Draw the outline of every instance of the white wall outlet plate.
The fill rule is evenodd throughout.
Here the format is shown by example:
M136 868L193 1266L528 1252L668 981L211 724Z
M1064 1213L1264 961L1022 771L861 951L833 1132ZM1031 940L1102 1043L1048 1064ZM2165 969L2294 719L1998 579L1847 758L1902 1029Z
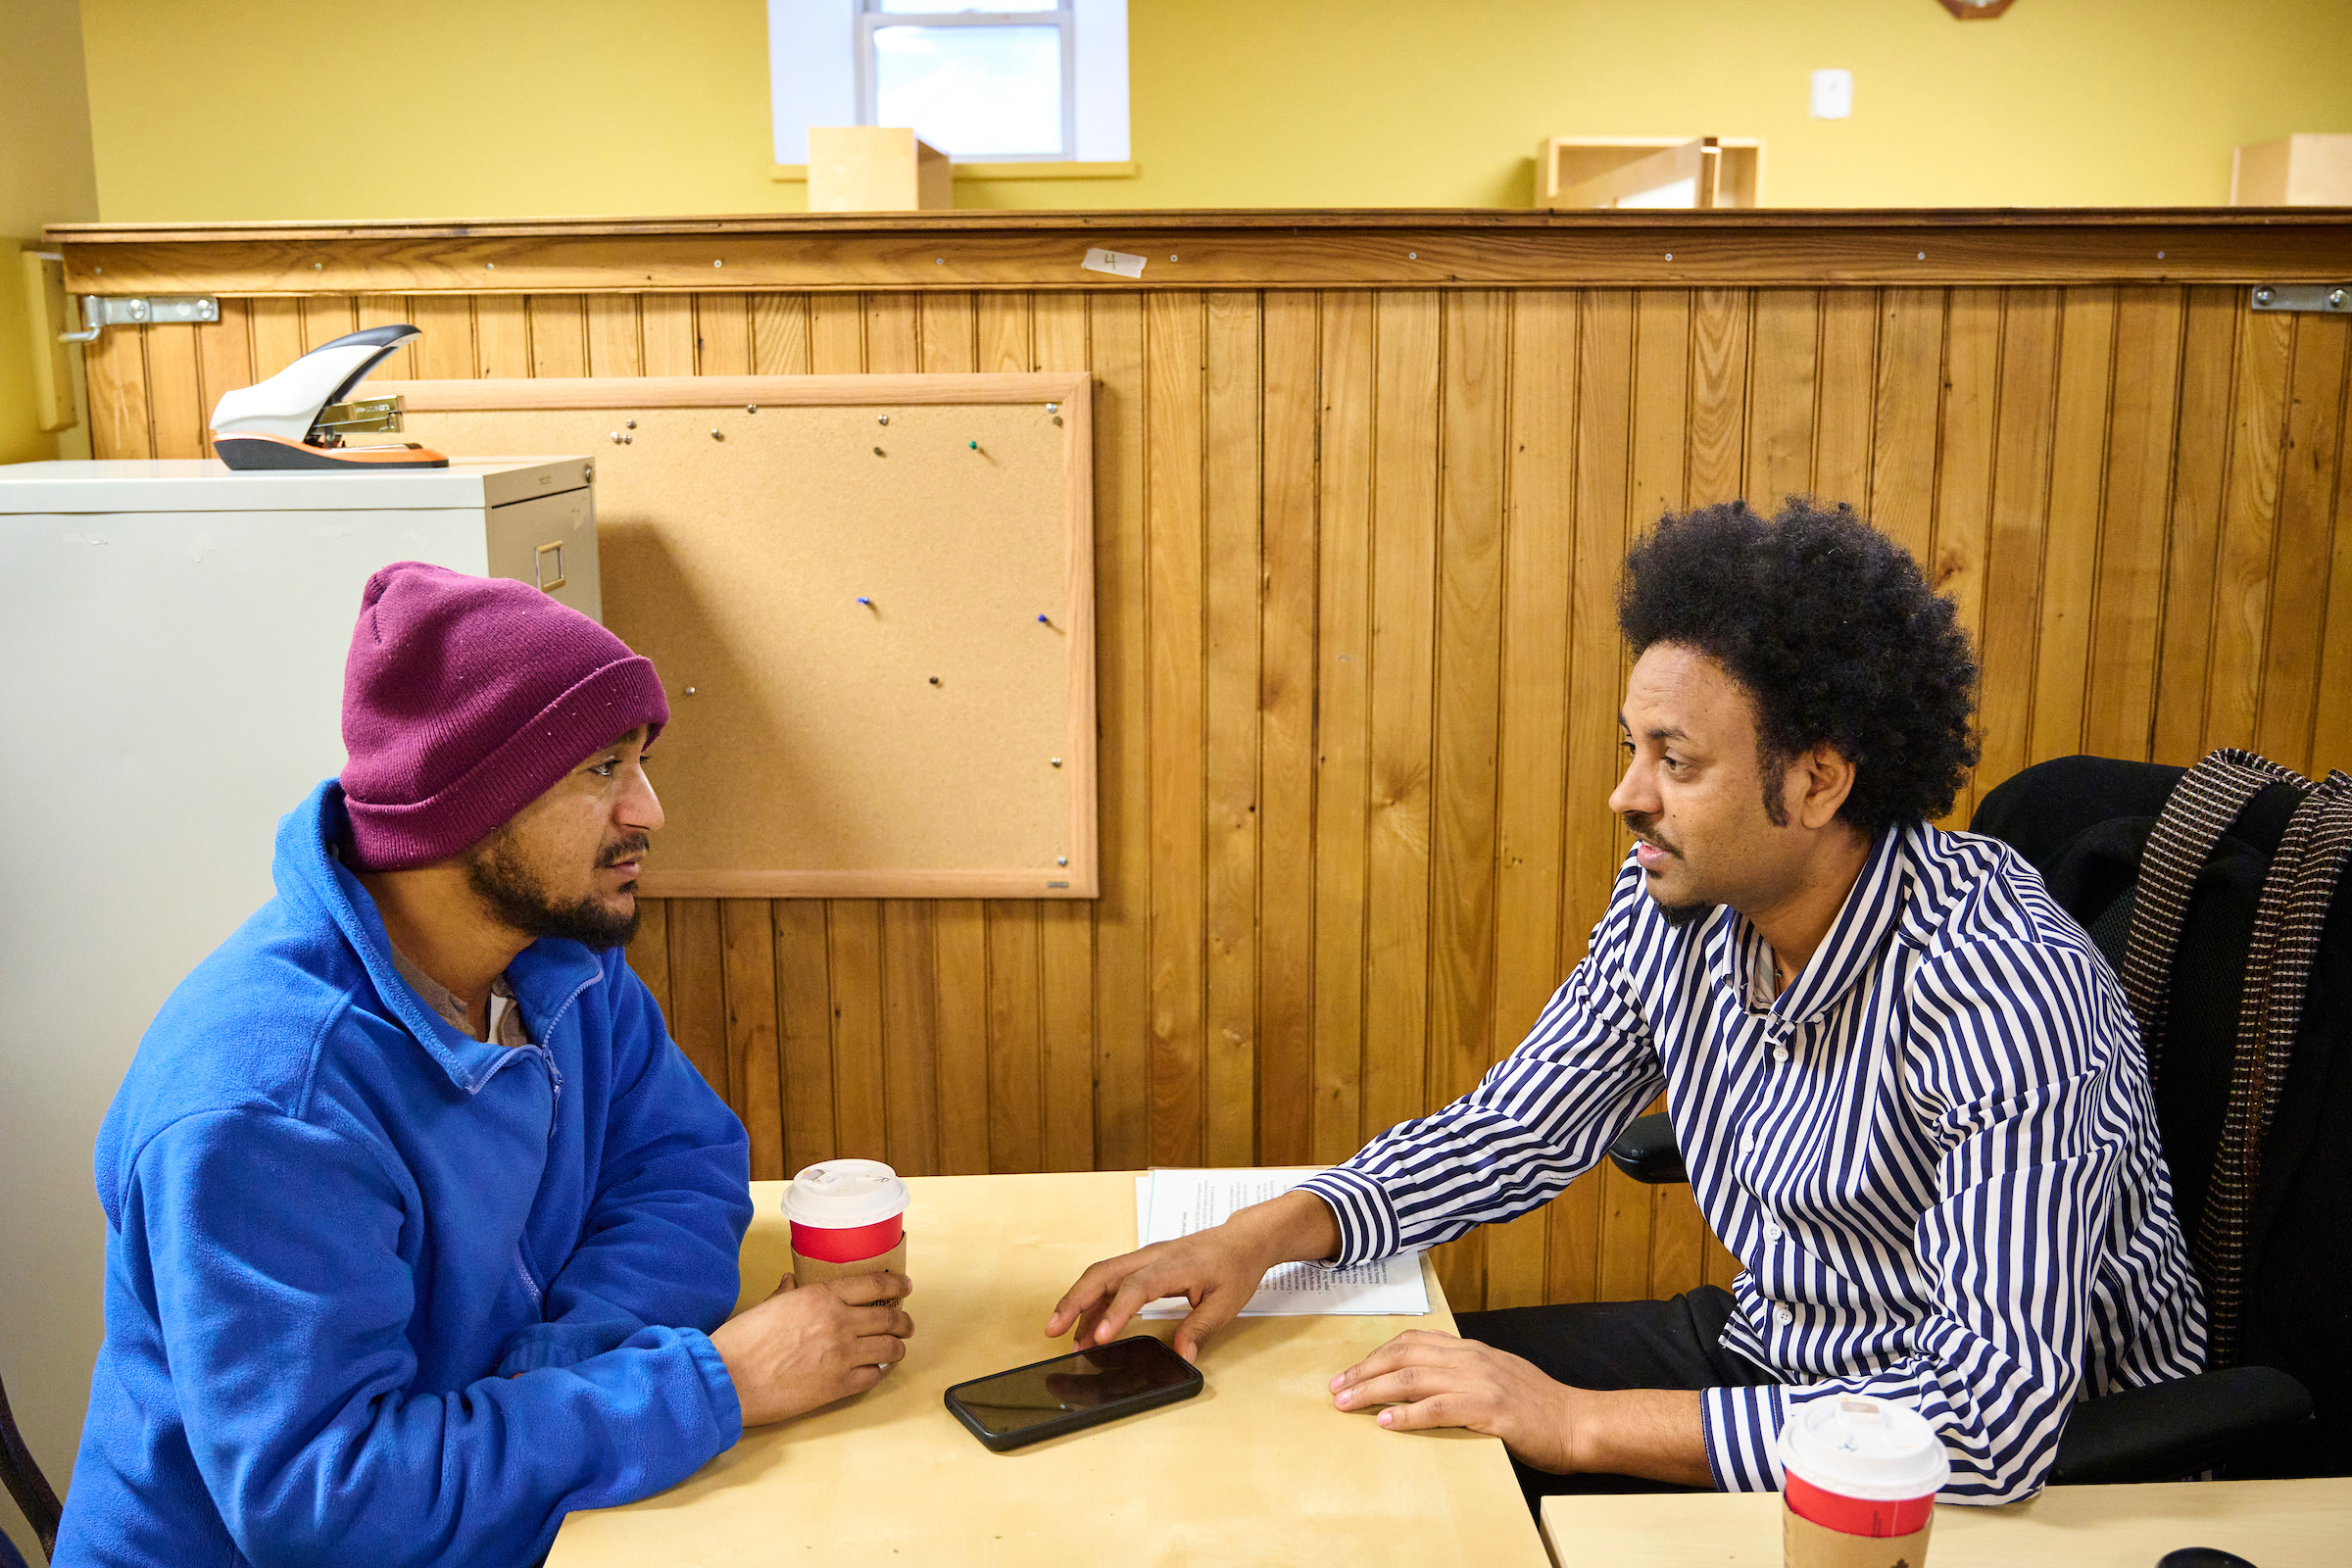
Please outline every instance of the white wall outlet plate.
M1810 111L1812 118L1830 120L1849 118L1852 105L1852 73L1844 69L1824 69L1811 72Z

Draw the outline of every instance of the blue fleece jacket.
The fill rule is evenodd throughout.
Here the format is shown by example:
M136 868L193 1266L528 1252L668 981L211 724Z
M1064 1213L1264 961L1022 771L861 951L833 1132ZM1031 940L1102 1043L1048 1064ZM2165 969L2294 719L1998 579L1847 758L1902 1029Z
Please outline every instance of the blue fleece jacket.
M278 894L176 988L148 1033L101 1129L94 1168L108 1222L106 1333L55 1560L59 1564L528 1564L545 1552L566 1511L628 1502L682 1480L739 1438L741 1408L708 1335L736 1299L738 1244L750 1217L746 1133L669 1040L657 1006L618 954L542 939L508 969L534 1049L508 1050L454 1031L399 981L373 902L329 849L343 838L342 792L329 780L280 824L273 871Z

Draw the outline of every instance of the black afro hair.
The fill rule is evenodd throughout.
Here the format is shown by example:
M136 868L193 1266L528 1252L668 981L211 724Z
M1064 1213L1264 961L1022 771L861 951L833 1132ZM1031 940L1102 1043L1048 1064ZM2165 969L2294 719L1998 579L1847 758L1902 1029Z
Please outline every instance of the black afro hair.
M1720 662L1750 697L1759 732L1759 766L1773 780L1795 757L1825 743L1855 763L1855 780L1838 817L1872 836L1889 822L1934 819L1948 809L1979 753L1971 727L1978 665L1951 603L1930 589L1911 556L1842 504L1832 510L1793 496L1771 520L1737 501L1665 517L1626 558L1619 598L1619 622L1636 658L1656 643L1687 647ZM1785 818L1778 796L1768 788L1765 807L1777 823Z

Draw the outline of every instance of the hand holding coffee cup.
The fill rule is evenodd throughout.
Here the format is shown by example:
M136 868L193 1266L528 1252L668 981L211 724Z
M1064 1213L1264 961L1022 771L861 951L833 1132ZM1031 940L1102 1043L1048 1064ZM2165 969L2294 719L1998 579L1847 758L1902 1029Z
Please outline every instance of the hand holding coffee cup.
M887 1165L871 1160L839 1160L808 1168L788 1190L783 1206L792 1231L792 1270L771 1296L720 1326L710 1336L735 1387L746 1428L780 1420L872 1389L888 1366L903 1358L914 1324L899 1304L912 1290L905 1274L905 1185Z
M1924 1568L1936 1495L1950 1478L1949 1458L1933 1426L1910 1407L1869 1396L1834 1396L1795 1405L1782 1431L1778 1446L1784 1471L1784 1552L1787 1568Z
M788 1276L771 1296L721 1325L710 1335L735 1388L745 1428L788 1418L874 1388L886 1366L903 1358L915 1325L900 1303L911 1289L902 1274L875 1271L799 1289Z

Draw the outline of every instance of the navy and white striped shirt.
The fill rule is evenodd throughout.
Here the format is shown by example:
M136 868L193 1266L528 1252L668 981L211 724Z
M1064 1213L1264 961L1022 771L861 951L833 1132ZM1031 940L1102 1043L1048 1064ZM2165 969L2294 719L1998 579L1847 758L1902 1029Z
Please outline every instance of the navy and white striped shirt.
M2190 1375L2205 1361L2205 1311L2176 1218L2136 1031L2112 971L2024 860L1995 840L1912 824L1882 832L1833 929L1790 986L1774 998L1772 953L1749 922L1726 907L1680 931L1662 918L1629 857L1590 950L1523 1043L1456 1103L1386 1132L1350 1160L1304 1183L1335 1208L1345 1264L1442 1242L1535 1209L1598 1160L1624 1125L1663 1089L1699 1209L1743 1267L1723 1344L1784 1382L1703 1392L1704 1438L1716 1485L1729 1491L1778 1488L1777 1436L1792 1405L1833 1394L1864 1392L1910 1403L1940 1430L1954 1466L1946 1498L1990 1504L2030 1494L2041 1485L2076 1396Z

